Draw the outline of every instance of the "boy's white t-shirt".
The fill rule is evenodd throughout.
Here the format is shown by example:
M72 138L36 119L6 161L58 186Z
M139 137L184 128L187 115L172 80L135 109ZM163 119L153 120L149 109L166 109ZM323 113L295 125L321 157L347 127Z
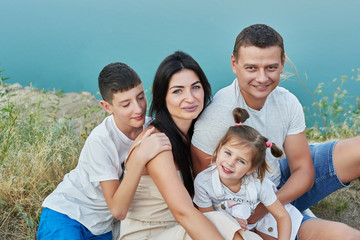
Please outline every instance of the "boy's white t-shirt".
M255 110L248 107L240 91L237 78L232 84L218 91L214 97L211 103L207 106L199 117L195 124L194 131L192 138L192 144L206 154L212 155L219 141L225 134L229 127L235 124L232 113L233 109L239 107L247 110L250 116L243 124L252 127L279 147L283 149L283 144L287 136L297 134L305 130L305 120L303 110L301 104L295 96L287 90L281 87L276 87L268 96L264 105L261 110ZM267 172L266 176L278 186L280 182L280 169L278 159L271 154L270 149L267 149L266 158L268 164L271 168L271 173Z
M79 158L77 167L64 176L63 180L57 187L44 201L42 205L43 206L64 214L78 221L91 231L92 234L97 235L103 234L111 231L111 224L114 219L107 205L100 186L100 181L118 180L122 177L124 170L123 164L133 141L120 131L116 125L112 115L105 118L103 122L93 129L86 141ZM150 118L146 117L144 130L150 122Z

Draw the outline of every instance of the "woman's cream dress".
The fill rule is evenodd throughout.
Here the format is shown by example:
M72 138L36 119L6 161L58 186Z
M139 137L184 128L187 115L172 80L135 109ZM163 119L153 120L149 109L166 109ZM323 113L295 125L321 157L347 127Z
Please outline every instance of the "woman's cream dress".
M143 240L147 239L166 240L189 240L191 239L182 226L177 223L166 203L153 181L150 175L143 175L140 180L134 199L129 209L126 219L121 222L120 240ZM204 214L216 227L221 234L226 239L232 239L236 231L240 230L241 228L235 219L223 212L213 211Z

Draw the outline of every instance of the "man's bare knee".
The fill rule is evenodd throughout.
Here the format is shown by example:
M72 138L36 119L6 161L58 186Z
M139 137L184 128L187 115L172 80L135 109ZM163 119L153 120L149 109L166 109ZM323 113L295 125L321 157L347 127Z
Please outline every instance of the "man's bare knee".
M349 226L343 223L318 219L310 219L303 224L300 228L298 234L299 240L333 240L337 239L346 240L351 240L360 239L360 231Z

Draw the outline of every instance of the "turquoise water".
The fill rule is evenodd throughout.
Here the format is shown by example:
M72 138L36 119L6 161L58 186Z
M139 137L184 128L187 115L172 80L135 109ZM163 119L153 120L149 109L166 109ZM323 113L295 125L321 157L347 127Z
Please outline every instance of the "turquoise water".
M145 88L150 88L156 69L163 58L177 50L183 50L193 56L203 68L211 83L214 92L230 83L234 78L230 65L230 56L236 36L244 27L256 23L266 23L280 32L284 38L286 52L296 66L300 76L304 80L308 78L307 85L310 91L314 91L319 82L328 82L343 75L353 75L360 66L360 38L359 19L360 1L356 0L339 1L331 0L303 1L279 0L268 1L218 0L196 1L132 0L124 1L120 0L98 1L92 0L60 1L38 0L0 0L0 69L5 69L4 76L11 77L10 83L18 82L23 85L33 84L36 88L43 88L47 90L60 89L65 92L88 91L97 94L97 76L101 69L110 62L121 61L126 63L136 70L144 82ZM302 86L294 78L280 83L296 95L305 106L311 106L312 100ZM347 85L348 91L355 96L360 94L360 83Z

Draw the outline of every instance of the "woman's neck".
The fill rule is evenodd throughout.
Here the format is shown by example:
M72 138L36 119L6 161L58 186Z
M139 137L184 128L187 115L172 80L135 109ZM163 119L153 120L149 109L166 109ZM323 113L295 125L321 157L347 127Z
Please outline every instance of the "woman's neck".
M191 126L193 120L182 120L174 118L173 119L173 120L176 125L184 135L188 135L188 132Z

